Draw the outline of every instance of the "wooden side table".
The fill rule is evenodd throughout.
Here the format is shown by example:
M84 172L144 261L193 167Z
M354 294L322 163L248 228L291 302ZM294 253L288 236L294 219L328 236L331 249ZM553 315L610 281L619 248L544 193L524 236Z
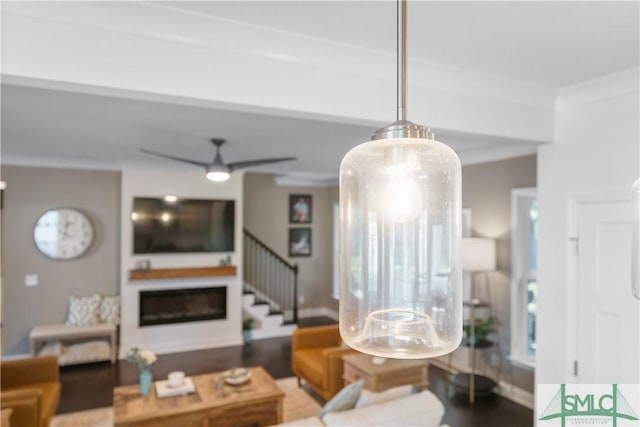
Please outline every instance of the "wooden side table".
M344 368L344 373L343 378L346 384L362 379L364 380L364 388L371 391L378 392L394 387L410 384L424 388L428 388L428 362L424 360L408 360L386 359L385 363L381 365L377 365L372 362L372 356L361 354L352 354L343 356Z

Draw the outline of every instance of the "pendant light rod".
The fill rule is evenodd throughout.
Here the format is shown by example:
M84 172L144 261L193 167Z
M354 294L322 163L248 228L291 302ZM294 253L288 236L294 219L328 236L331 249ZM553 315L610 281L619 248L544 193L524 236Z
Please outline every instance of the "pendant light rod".
M413 123L407 120L407 15L407 8L408 0L397 0L397 108L396 121L385 127L377 130L371 138L373 140L385 139L406 138L434 139L434 135L428 127Z
M406 120L406 106L407 92L406 88L407 72L407 60L406 56L407 52L407 0L397 0L397 114L396 121L402 121Z

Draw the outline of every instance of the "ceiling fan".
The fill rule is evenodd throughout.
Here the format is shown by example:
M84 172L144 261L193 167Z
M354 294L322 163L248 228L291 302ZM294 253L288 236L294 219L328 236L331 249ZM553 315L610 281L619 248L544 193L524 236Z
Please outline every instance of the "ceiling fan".
M220 154L220 147L225 143L224 139L214 138L210 140L216 146L216 153L212 162L208 163L183 158L165 154L141 148L141 152L202 167L206 170L206 177L210 180L217 182L222 182L228 180L231 172L239 169L268 164L287 161L298 160L294 157L270 158L249 160L229 163L224 163Z

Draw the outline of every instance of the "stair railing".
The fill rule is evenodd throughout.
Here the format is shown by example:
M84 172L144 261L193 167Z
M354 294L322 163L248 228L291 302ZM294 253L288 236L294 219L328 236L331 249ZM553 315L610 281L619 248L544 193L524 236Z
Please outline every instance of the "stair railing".
M283 315L285 324L298 324L298 265L290 263L279 255L251 233L244 228L243 232L244 246L243 275L246 283L245 288L254 293L256 304L268 304L271 313L279 313Z

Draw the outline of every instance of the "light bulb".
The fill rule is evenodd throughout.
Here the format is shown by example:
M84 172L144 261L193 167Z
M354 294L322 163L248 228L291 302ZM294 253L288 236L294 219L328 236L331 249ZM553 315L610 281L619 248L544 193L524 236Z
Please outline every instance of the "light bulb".
M171 217L171 215L169 213L165 212L161 214L161 220L166 223L170 221Z
M391 177L390 182L382 199L383 203L383 208L385 212L393 222L400 223L405 223L414 220L420 212L422 207L421 196L416 180L407 173L398 173Z
M229 179L230 175L229 173L225 172L208 172L206 176L209 180L216 182L223 182Z
M395 223L406 223L415 219L422 209L421 195L418 186L419 179L417 175L420 169L419 162L419 150L411 145L399 144L394 144L384 149L384 165L381 172L388 176L389 182L380 200L382 204L381 213Z

